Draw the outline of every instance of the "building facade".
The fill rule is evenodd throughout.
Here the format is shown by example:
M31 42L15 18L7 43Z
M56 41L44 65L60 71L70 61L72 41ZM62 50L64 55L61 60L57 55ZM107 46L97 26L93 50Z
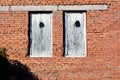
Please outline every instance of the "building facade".
M3 47L7 49L7 53L10 59L17 60L24 64L28 66L32 72L36 74L40 80L120 80L120 23L120 0L41 0L1 0L0 3L0 47Z

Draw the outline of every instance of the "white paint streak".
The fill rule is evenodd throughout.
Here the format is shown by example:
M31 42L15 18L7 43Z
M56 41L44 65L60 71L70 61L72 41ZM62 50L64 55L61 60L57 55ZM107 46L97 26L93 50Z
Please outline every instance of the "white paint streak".
M59 10L57 11L68 10L107 10L108 8L108 6L106 5L53 5L39 6L34 6L30 5L32 6L0 6L0 11L10 11L8 10L15 11L56 11Z
M9 6L0 6L0 11L8 11L9 10Z
M55 11L54 10L56 11L57 10L57 6L53 6L55 5L51 6L53 5L49 6L11 6L11 10L14 11L53 11L51 10Z
M58 10L106 10L107 9L107 5L59 5L58 8Z

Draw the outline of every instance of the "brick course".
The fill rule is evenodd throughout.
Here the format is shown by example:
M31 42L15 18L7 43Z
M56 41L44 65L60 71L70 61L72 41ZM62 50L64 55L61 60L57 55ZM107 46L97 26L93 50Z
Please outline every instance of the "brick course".
M77 4L106 4L108 5L108 9L103 11L98 10L94 11L88 10L86 15L87 17L87 23L86 21L87 27L87 37L86 35L87 41L87 57L81 58L82 57L76 58L69 58L63 57L63 11L53 11L53 30L52 34L53 38L53 57L49 58L30 58L29 55L29 38L28 34L29 26L28 28L29 20L29 12L27 11L22 12L18 11L18 12L14 11L14 12L9 11L5 12L0 11L0 47L8 48L7 49L7 55L8 53L10 59L12 59L20 61L24 64L26 64L31 70L33 72L38 76L40 80L120 80L120 28L120 0L41 0L0 0L0 6L4 6L31 5L51 5L64 4L68 5Z

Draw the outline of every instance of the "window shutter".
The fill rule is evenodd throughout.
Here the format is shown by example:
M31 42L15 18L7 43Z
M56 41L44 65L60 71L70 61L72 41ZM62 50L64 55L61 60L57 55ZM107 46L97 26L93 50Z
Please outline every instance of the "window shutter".
M85 12L74 12L76 13L72 12L65 12L65 56L72 57L86 56L86 16Z
M51 34L52 20L52 14L50 13L51 14L46 13L42 13L36 14L34 13L30 15L31 24L30 27L31 31L30 35L31 41L30 51L30 55L34 57L48 57L52 56L52 47Z

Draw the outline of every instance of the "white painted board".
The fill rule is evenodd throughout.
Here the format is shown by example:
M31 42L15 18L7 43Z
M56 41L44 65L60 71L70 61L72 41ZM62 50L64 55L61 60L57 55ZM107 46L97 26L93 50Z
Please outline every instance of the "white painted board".
M79 56L83 57L86 56L86 13L84 12L75 12L77 13L70 12L66 12L65 15L65 56L72 57L81 57Z
M31 23L30 27L31 31L30 35L31 41L30 52L30 56L33 57L51 57L52 55L52 44L51 35L52 21L52 14L50 13L51 14L45 13L41 13L37 14L31 14L30 17Z

